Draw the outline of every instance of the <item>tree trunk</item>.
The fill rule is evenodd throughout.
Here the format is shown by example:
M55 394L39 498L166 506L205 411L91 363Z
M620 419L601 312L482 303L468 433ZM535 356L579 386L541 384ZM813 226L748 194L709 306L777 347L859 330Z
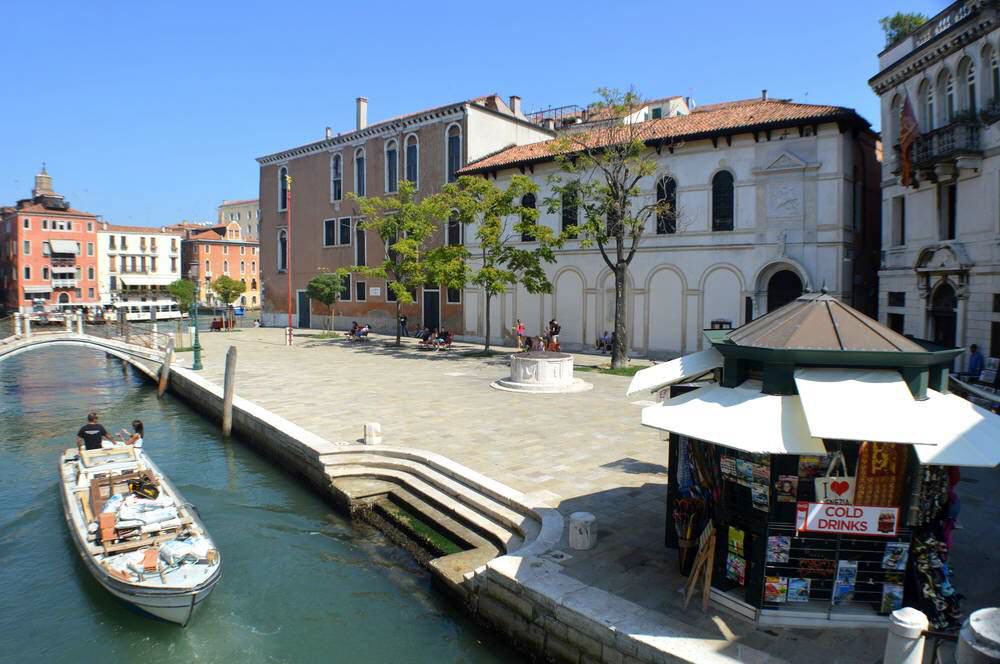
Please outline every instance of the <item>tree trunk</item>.
M401 317L401 304L397 296L396 305L396 345L401 347L400 315ZM387 288L388 290L388 283Z
M335 301L329 305L330 314L328 318L327 325L328 326L327 331L331 333L333 332L334 328L335 307L336 301Z
M491 301L492 297L487 291L485 294L485 331L486 335L485 337L484 352L488 353L490 349L491 321Z
M625 320L626 296L625 288L627 264L620 260L614 269L615 279L615 316L614 327L615 335L612 349L611 368L617 368L624 367L628 360L628 347L627 332Z

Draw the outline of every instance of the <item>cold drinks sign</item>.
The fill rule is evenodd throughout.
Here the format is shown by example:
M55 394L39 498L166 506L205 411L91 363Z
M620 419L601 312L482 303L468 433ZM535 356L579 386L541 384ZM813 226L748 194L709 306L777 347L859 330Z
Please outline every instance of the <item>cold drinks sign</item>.
M798 532L817 532L841 534L886 536L893 536L897 535L899 508L800 502L797 505L796 528Z

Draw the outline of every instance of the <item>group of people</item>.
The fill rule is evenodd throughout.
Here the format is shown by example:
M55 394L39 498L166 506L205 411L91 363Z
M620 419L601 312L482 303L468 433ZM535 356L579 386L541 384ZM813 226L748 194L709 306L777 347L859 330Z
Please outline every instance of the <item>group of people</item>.
M108 449L116 447L131 446L135 448L141 448L143 444L144 427L142 421L136 419L131 422L132 432L124 429L120 431L117 438L112 437L103 425L99 423L99 417L96 412L92 412L87 415L87 423L80 428L77 434L76 443L79 451L87 450Z
M561 326L556 319L551 319L541 334L533 337L526 334L526 328L521 320L517 319L514 329L514 331L518 351L547 351L558 352L560 349L559 340L559 336L561 332Z
M611 352L616 338L616 333L610 333L606 330L599 336L595 344L595 349L600 351L603 354L607 352Z
M369 323L360 324L356 321L352 321L352 325L350 330L346 334L348 341L366 341L371 331L371 327Z
M450 347L453 339L453 335L451 331L444 329L438 330L437 328L431 329L425 326L416 336L420 341L421 345L438 350Z

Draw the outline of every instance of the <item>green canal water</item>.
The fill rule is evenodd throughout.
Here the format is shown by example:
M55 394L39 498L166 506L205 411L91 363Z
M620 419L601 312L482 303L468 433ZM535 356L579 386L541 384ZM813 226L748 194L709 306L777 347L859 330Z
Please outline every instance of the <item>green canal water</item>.
M474 624L431 588L429 578L408 556L371 529L350 523L310 490L236 440L226 441L212 424L170 395L160 400L135 371L101 353L82 349L56 348L25 353L0 362L0 659L4 662L434 662L492 663L520 661L518 654ZM147 451L200 512L224 559L224 577L187 629L159 622L134 613L105 592L85 570L65 528L57 482L57 461L60 451L71 445L87 411L98 410L106 427L115 432L136 417L145 423Z

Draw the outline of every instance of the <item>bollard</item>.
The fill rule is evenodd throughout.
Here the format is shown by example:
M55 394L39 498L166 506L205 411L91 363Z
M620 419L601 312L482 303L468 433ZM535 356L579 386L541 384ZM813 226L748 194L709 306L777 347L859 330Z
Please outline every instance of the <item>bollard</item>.
M22 334L22 315L19 313L15 313L13 317L14 317L14 333L15 337L20 337Z
M575 512L570 515L569 528L569 545L571 549L578 550L588 550L596 546L597 540L597 535L596 518L592 513L586 512Z
M82 336L84 332L83 329L84 318L82 314L77 316L77 333Z
M231 346L227 352L226 357L224 384L224 396L222 429L225 436L230 436L232 428L232 408L235 386L235 373L237 354L237 350L235 346Z
M365 445L377 445L382 443L381 427L379 423L365 423L363 430L363 440Z
M64 314L65 331L68 333L72 333L72 320L73 314Z
M993 607L978 610L972 613L966 621L961 630L956 653L956 664L984 664L1000 662L1000 608Z
M928 629L929 623L925 614L913 607L903 607L892 612L890 617L889 626L883 660L884 664L922 664L923 660L925 640L923 632Z
M31 329L31 322L30 317L26 317L23 319L24 325L24 336L27 338L31 338L32 334Z

